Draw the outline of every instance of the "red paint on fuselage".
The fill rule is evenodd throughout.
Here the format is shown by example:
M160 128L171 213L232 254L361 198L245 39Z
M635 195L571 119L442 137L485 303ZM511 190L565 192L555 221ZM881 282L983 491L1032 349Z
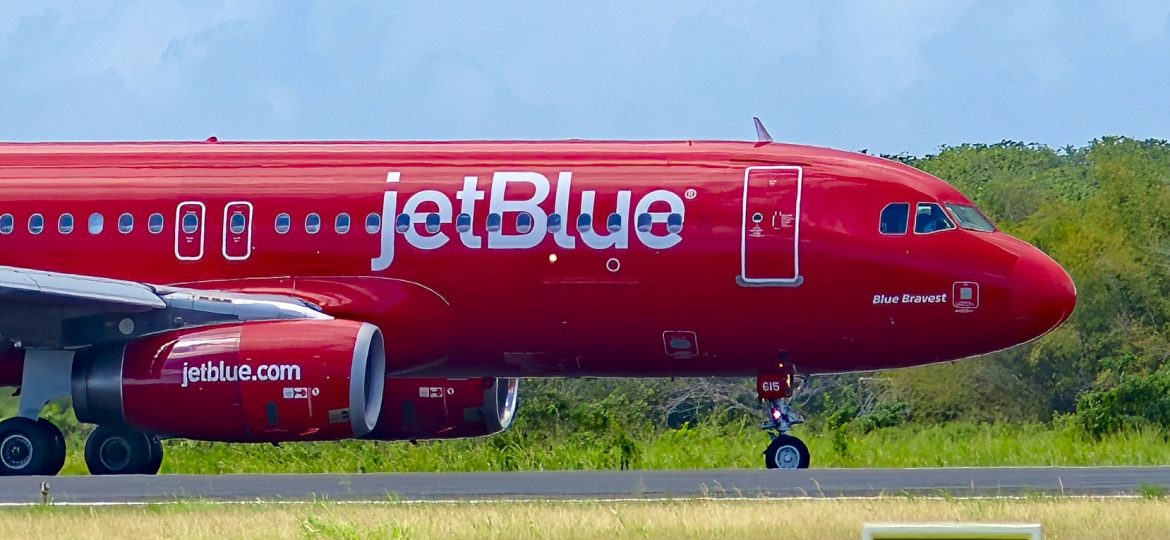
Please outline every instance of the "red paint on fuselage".
M13 231L0 235L0 264L165 284L179 283L210 289L294 294L318 303L330 314L376 324L384 331L391 372L424 376L744 376L774 370L782 352L805 373L900 367L970 357L1028 341L1062 323L1075 305L1075 290L1066 273L1044 253L1003 233L956 229L929 234L882 235L878 228L880 210L891 202L969 203L963 195L939 179L902 164L859 154L793 145L722 142L407 143L0 144L0 214L13 214ZM747 286L736 282L743 266L745 173L749 167L789 166L800 169L799 286ZM531 249L490 249L486 221L495 173L536 172L548 180L550 192L538 206L545 215L557 213L556 187L569 172L572 184L563 223L576 245L570 250L548 233ZM479 248L466 247L454 222L438 226L449 240L439 249L417 249L395 233L393 261L382 270L376 260L385 257L381 234L365 231L366 216L382 213L387 189L395 193L397 211L423 189L443 192L458 214L462 203L456 196L473 175L484 199L476 202L472 233L482 240ZM685 203L685 222L676 246L649 247L636 235L634 206L657 189L672 192ZM603 233L621 190L629 190L630 210L622 217L629 245L595 250L585 245L576 227L584 191L596 192L593 225ZM978 283L978 307L960 310L953 296L957 283ZM536 189L512 182L504 196L509 200L528 199ZM245 212L248 202L252 218L244 231L231 229L231 214ZM204 212L194 233L181 230L183 214ZM73 232L61 235L57 226L61 213L73 214ZM350 215L349 231L340 235L333 226L339 212ZM44 217L44 231L31 235L28 221L34 212ZM163 215L163 230L155 235L147 228L152 214ZM88 221L95 212L103 217L102 231L91 235ZM504 234L517 234L515 215L503 215ZM124 212L133 215L133 230L122 233L118 223ZM306 233L306 215L320 216L320 231ZM788 264L792 256L755 258L767 265ZM290 231L277 233L277 216L290 215ZM878 303L878 297L929 301L927 303ZM667 237L666 223L654 222L652 234ZM758 204L793 204L785 195ZM380 227L395 227L394 215L384 215ZM420 236L431 236L422 222L413 225ZM664 212L668 204L656 202L649 211Z

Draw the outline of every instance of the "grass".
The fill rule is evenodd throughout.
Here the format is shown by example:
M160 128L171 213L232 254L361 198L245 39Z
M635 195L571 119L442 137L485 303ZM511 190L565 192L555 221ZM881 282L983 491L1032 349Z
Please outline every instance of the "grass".
M483 439L406 443L348 441L317 443L289 443L280 445L211 443L175 440L165 442L167 456L162 472L191 474L357 472L408 471L412 472L617 469L621 459L620 447L609 436L590 433L570 433L553 437L545 434L516 430ZM957 423L938 426L902 426L840 436L806 430L796 432L808 442L814 467L1078 466L1103 465L1162 465L1170 463L1170 445L1159 431L1130 431L1099 440L1088 439L1074 430L1035 424L978 425ZM762 466L761 452L768 441L765 434L752 425L736 426L708 426L657 433L637 440L631 464L635 469L758 468ZM63 474L85 474L82 436L70 437L70 456Z
M423 472L541 470L590 470L619 468L623 447L633 449L628 462L637 469L759 468L763 465L761 453L769 439L753 422L708 423L688 428L659 431L644 428L630 434L613 427L569 430L525 429L523 416L517 426L508 432L481 439L426 442L422 443L350 441L272 445L211 443L180 440L167 441L163 473L215 474L224 473L283 473L412 471ZM1154 429L1126 431L1097 440L1086 436L1070 423L1042 424L978 424L957 422L930 426L908 424L865 432L855 427L842 431L799 426L795 434L805 439L812 453L813 467L1081 466L1104 465L1162 465L1170 463L1170 445L1164 432ZM76 423L71 411L54 406L47 412L65 431L70 453L63 474L84 474L83 445L90 428ZM627 435L634 444L622 444ZM0 413L5 404L0 398Z
M318 503L305 505L176 503L131 507L29 507L0 509L0 538L139 538L172 537L229 539L233 538L422 539L505 538L509 539L574 538L714 538L859 539L863 522L1012 522L1041 524L1046 540L1115 538L1140 539L1164 538L1170 527L1170 501L1142 499L1064 499L1058 498L949 500L933 499L885 498L869 500L722 500L631 502L549 502L408 504L398 503L342 504Z

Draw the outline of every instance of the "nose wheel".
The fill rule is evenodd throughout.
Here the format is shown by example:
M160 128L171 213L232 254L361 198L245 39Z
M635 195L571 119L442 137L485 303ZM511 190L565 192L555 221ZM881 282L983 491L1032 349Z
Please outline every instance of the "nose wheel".
M761 402L765 403L766 419L760 427L772 435L772 441L764 452L766 469L803 469L809 467L811 455L805 443L789 433L793 426L804 422L804 418L791 407L791 400L800 387L794 389L793 382L796 377L793 369L782 362L778 372L760 374L757 378L757 392Z
M798 438L790 435L782 434L775 437L765 451L765 466L769 469L801 469L808 468L810 461L810 454L806 445Z
M44 419L35 420L22 417L15 417L0 421L0 476L56 475L61 469L65 460L66 448L64 438L61 432L54 424Z

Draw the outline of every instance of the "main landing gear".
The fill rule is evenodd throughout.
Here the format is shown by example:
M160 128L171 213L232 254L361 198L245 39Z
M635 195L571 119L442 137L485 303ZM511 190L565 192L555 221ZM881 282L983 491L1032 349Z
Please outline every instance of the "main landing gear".
M49 420L42 418L35 420L24 417L14 417L0 421L0 476L50 476L58 474L64 465L66 454L66 444L62 432ZM163 458L163 449L159 437L122 426L105 425L97 427L87 439L85 447L85 461L91 475L158 474Z
M134 430L124 426L104 425L96 428L87 439L85 447L85 460L91 475L157 474L163 461L163 449L160 439L155 435Z
M792 368L782 363L778 372L760 374L757 378L757 395L764 404L768 419L760 426L771 434L772 441L764 452L766 469L799 469L808 468L810 461L810 453L804 442L789 433L793 426L805 421L791 406L791 400L795 393L793 385L796 376Z
M51 422L42 418L35 420L23 417L14 417L0 421L0 476L31 475L55 475L62 469L66 455L66 447L64 437L60 430Z
M25 352L21 384L18 394L20 398L18 416L0 420L0 476L50 476L60 473L66 458L66 441L60 429L47 419L39 417L48 401L71 396L72 351L29 350ZM93 431L86 442L85 459L90 473L96 475L127 474L157 474L163 459L163 449L158 436L137 431L125 426L113 425L101 425Z

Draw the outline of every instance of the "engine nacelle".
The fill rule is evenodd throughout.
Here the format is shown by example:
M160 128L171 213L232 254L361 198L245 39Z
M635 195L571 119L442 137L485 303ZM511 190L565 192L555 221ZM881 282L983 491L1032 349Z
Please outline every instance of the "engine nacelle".
M458 379L420 378L393 378L386 381L381 419L373 431L362 438L377 440L401 440L448 439L485 436L508 429L514 418L518 401L518 378L480 378Z
M340 320L280 320L186 329L147 337L121 346L88 349L77 352L72 376L73 402L78 421L100 424L124 424L148 432L201 440L261 442L341 439L368 435L378 423L385 385L385 351L381 332L371 324Z

